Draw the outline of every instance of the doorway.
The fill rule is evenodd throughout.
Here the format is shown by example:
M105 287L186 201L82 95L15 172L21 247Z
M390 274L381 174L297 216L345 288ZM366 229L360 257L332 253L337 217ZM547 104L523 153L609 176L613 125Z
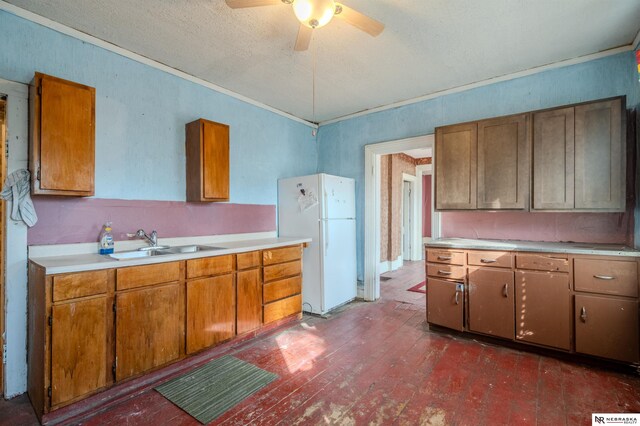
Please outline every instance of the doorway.
M434 140L433 134L412 138L373 144L365 146L365 213L364 252L364 289L363 296L365 300L372 301L380 298L380 274L384 269L385 262L381 262L381 171L381 159L389 154L402 153L408 151L428 148L433 150ZM420 213L414 213L410 240L411 246L415 248L411 254L412 260L422 260L422 218ZM422 200L422 175L431 173L430 165L414 166L415 173L420 175L418 180L414 175L413 191L414 211L421 211L415 200ZM440 213L434 212L431 217L431 238L438 238L440 234Z
M402 190L402 214L401 212L402 222L401 232L402 238L402 257L404 261L410 261L418 257L418 253L413 254L414 246L414 213L417 206L414 205L414 190L415 176L408 175L403 173Z

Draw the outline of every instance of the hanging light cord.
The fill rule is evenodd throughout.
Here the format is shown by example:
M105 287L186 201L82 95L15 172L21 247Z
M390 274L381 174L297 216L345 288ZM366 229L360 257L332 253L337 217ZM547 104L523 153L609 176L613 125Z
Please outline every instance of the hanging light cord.
M312 115L314 122L315 120L315 103L316 81L316 50L315 46L313 47L312 48Z

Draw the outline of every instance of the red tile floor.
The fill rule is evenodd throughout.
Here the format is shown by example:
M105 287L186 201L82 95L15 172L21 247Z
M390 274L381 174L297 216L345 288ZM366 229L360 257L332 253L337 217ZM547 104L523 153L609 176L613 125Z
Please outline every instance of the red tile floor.
M236 425L254 424L311 425L395 424L400 425L428 424L433 425L534 425L591 424L591 412L640 412L640 377L601 369L430 331L425 322L425 295L405 291L423 279L423 264L415 261L400 270L387 274L394 279L382 283L382 298L376 303L353 303L326 319L309 316L272 334L234 345L224 352L278 374L280 378L223 415L213 424ZM154 390L148 390L103 412L97 412L80 423L90 425L198 425L196 421L169 402ZM22 396L9 401L0 402L0 425L22 425L37 424L26 397Z

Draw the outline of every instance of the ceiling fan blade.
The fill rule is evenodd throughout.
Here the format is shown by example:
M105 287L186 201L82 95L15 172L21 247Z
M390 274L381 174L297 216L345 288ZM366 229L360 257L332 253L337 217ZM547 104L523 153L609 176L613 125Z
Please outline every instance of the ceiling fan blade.
M312 29L302 24L299 27L299 29L294 50L297 51L303 51L308 49L311 40L313 29Z
M231 8L235 9L236 8L248 8L253 7L275 5L282 4L282 0L226 0L226 4Z
M373 36L377 36L383 31L385 26L381 23L363 14L340 3L336 3L337 8L341 8L341 12L334 15L344 20L348 23Z

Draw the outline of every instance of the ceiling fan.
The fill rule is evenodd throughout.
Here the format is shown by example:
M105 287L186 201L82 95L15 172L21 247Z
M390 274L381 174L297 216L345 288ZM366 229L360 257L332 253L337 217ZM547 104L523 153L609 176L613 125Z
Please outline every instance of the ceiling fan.
M311 39L312 31L329 23L334 16L342 19L348 23L373 36L379 35L384 30L384 24L364 15L359 12L333 0L226 0L226 4L231 8L244 8L284 4L291 5L297 18L301 23L298 33L294 50L299 51L307 50Z

